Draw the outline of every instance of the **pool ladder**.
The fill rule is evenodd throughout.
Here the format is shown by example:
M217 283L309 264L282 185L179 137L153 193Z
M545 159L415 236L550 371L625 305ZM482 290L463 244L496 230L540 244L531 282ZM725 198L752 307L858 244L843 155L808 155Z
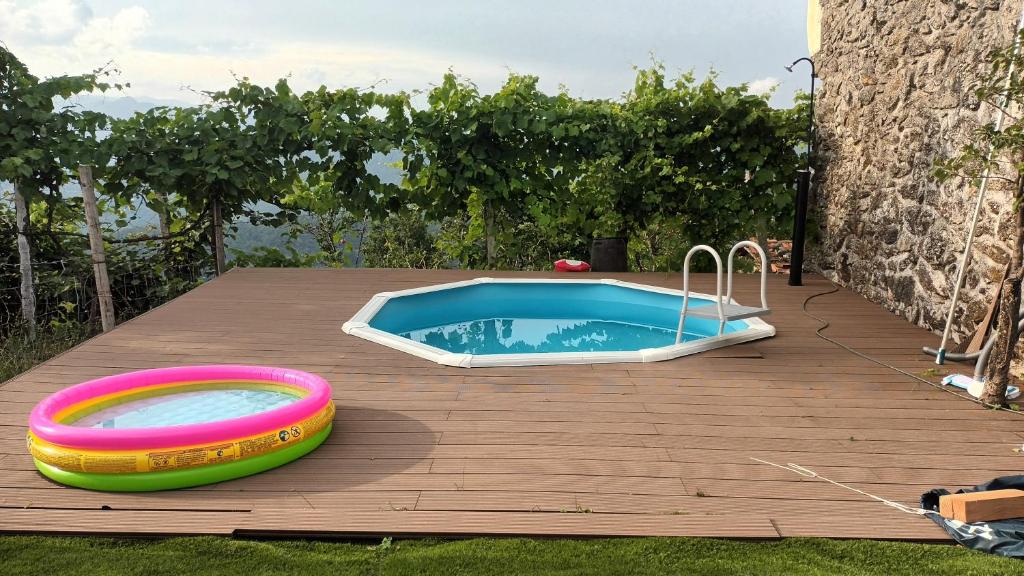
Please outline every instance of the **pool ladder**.
M766 298L767 277L769 264L766 254L760 245L751 241L741 241L733 246L729 253L727 263L727 289L723 302L722 287L722 261L718 252L708 245L696 245L686 255L683 267L683 302L676 337L676 345L682 341L686 316L709 319L719 319L718 336L723 334L726 323L730 321L763 316L770 314ZM761 307L741 306L732 300L734 254L742 247L751 247L756 249L761 261L761 282L760 291ZM691 258L699 251L709 252L716 262L716 289L715 306L702 306L689 311L689 270Z

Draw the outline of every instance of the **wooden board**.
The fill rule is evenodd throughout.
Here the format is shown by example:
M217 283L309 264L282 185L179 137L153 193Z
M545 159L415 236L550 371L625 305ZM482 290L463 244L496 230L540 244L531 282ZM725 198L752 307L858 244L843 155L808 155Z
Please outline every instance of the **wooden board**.
M997 310L1000 299L1002 285L1004 281L1009 273L1010 268L1009 263L1004 268L1004 270L997 283L995 284L996 288L990 303L982 320L978 325L970 340L966 342L963 350L957 350L958 352L967 353L972 353L980 351L983 347L988 338L993 318Z
M1024 491L1015 489L1004 489L987 491L944 495L940 497L940 514L944 517L967 523L1002 520L1024 517Z
M483 276L469 271L236 269L149 313L124 324L0 386L0 532L99 534L418 535L684 535L747 538L791 536L929 540L948 538L933 522L872 502L855 493L751 460L799 464L877 495L911 504L928 488L973 485L1020 469L1021 417L992 412L853 354L814 336L820 323L800 311L806 297L832 289L823 278L806 274L803 287L787 287L785 277L771 277L768 294L777 337L660 363L458 369L437 365L342 333L339 327L375 293ZM307 458L257 476L184 491L150 494L105 494L60 487L37 474L24 446L25 423L33 405L48 394L84 380L131 370L192 363L251 363L286 366L316 372L329 380L338 409L331 438ZM826 333L916 375L934 366L919 350L937 339L845 289L813 300L808 310L833 324ZM681 287L679 274L614 274L609 277L667 287ZM738 276L735 289L740 303L758 300L758 277ZM713 276L696 275L694 290L714 290ZM488 276L551 277L556 274L487 272Z

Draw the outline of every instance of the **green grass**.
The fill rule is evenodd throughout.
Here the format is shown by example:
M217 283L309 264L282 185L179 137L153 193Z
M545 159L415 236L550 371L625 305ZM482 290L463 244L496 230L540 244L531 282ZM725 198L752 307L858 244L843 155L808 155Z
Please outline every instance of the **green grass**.
M455 541L385 541L379 545L309 541L252 541L210 537L157 540L131 540L26 536L0 537L0 575L69 575L160 575L205 574L253 576L298 574L309 575L549 575L653 575L682 574L730 575L749 574L795 575L999 575L1024 574L1024 562L987 555L954 546L811 539L792 539L763 543L698 539L662 538L602 539L588 540L478 539Z
M79 325L58 328L40 327L35 340L30 342L25 333L17 330L9 335L0 335L0 384L5 381L73 347L91 336L91 332L87 327Z

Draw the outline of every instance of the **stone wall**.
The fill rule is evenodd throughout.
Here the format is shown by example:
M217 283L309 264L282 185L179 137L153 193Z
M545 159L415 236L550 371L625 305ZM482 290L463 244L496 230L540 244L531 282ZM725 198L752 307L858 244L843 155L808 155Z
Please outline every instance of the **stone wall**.
M985 67L983 61L990 49L1011 43L1023 0L823 0L822 5L822 49L815 57L821 84L817 93L818 155L814 202L818 238L813 239L811 261L827 276L923 326L942 330L977 191L960 180L940 185L930 177L934 159L952 154L966 142L975 126L996 116L991 107L978 105L972 86ZM1008 259L1009 193L1004 184L991 184L987 197L958 316L957 339L972 329L983 316Z

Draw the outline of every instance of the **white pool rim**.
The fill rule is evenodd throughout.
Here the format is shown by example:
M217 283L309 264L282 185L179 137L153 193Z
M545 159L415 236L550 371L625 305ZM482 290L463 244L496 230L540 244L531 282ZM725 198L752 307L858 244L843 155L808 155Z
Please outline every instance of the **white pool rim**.
M737 344L775 336L775 327L758 318L751 318L729 322L745 324L747 328L668 346L628 351L528 353L520 354L477 354L455 353L421 343L369 326L369 322L390 299L405 296L489 283L514 284L545 283L606 284L682 297L684 293L679 290L612 279L532 279L483 277L469 280L376 294L348 321L342 325L342 332L443 365L466 368L479 367L612 363L640 363L662 361ZM691 291L690 297L714 301L715 296Z

